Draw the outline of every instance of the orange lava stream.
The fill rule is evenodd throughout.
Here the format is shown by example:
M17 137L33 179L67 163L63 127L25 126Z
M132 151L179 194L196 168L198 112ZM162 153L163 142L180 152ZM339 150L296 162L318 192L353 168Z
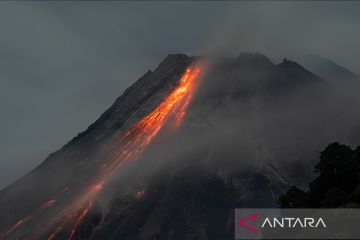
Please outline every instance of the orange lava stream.
M89 202L88 206L81 212L76 221L72 229L68 238L68 240L71 240L78 226L86 216L91 209L92 207L92 202Z
M53 205L56 201L55 199L51 199L43 204L33 213L24 218L19 220L11 227L1 236L0 235L0 240L1 240L12 234L14 231L29 221L38 216L49 207Z
M175 126L179 127L181 122L185 115L186 110L194 93L195 87L194 79L198 77L200 71L199 67L194 69L187 69L185 73L182 77L179 84L171 94L154 110L134 125L121 136L119 140L125 143L121 149L115 157L115 160L109 165L105 167L105 175L111 174L115 170L122 165L123 162L129 158L135 158L139 156L158 133L165 124L166 121L171 117L175 117Z
M67 187L65 189L58 193L54 195L51 199L44 203L37 209L31 214L24 218L19 220L11 227L7 230L1 235L0 236L0 240L4 239L8 236L12 234L13 232L26 223L35 218L45 211L48 208L54 204L55 204L57 198L61 195L66 192L71 188Z
M60 232L68 226L70 226L70 230L69 235L67 239L71 240L76 231L78 226L83 220L87 215L93 207L93 203L98 193L103 187L102 185L96 184L89 189L85 194L75 201L69 206L71 210L70 211L66 210L59 213L55 219L46 225L32 238L36 239L49 232L59 221L59 218L61 223L56 228L54 232L49 235L48 240L54 240Z
M179 84L171 94L154 110L134 125L119 138L119 141L124 143L120 148L117 154L115 154L112 160L112 163L104 166L102 175L97 183L91 186L87 193L82 197L77 206L82 205L86 202L88 202L88 206L79 214L78 214L69 236L67 240L71 240L78 226L90 211L93 205L93 202L97 194L103 187L107 181L127 160L136 158L140 155L159 132L169 118L175 113L176 126L180 126L180 123L184 117L186 109L193 95L195 88L194 80L198 77L200 71L199 67L194 69L187 69L185 73L180 80ZM57 232L50 235L49 240L55 239Z
M140 156L149 144L160 131L165 124L169 119L174 120L173 124L175 128L179 127L186 113L186 110L194 94L196 85L194 80L200 75L200 68L188 68L180 80L178 86L151 112L127 130L117 141L121 143L119 148L112 158L109 164L104 164L96 182L88 188L83 195L68 206L67 210L59 212L56 217L43 227L36 235L35 239L42 236L55 228L55 231L50 234L47 240L54 240L60 232L68 226L72 226L67 239L71 240L76 232L78 227L92 209L94 201L101 189L105 186L108 181L127 160L134 159ZM7 231L4 237L9 235L27 220L19 220L12 228ZM54 227L58 224L58 227Z

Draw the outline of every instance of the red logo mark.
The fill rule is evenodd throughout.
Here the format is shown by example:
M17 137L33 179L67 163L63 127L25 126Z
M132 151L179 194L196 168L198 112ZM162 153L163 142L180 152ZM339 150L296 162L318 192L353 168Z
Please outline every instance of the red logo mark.
M245 224L245 222L249 221L253 221L250 223L252 226L256 226L257 214L253 214L253 215L247 217L243 219L238 221L237 224L242 227L249 231L254 232L252 233L257 233L258 231L258 230Z

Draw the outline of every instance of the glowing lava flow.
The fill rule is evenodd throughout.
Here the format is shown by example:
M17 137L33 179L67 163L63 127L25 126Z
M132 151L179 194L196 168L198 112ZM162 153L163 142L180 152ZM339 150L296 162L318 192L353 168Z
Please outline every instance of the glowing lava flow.
M188 105L195 91L195 84L194 80L198 77L200 71L199 67L194 69L187 69L185 73L180 80L179 84L161 104L150 113L134 125L121 136L118 140L123 144L113 158L111 163L103 168L100 178L75 205L75 209L80 209L76 215L76 219L67 219L60 225L62 229L66 222L70 221L75 223L71 229L71 230L68 240L71 240L78 226L90 211L93 205L93 202L99 192L110 178L116 171L119 167L129 159L134 159L140 155L159 132L169 118L174 117L178 127L183 118ZM54 240L59 231L57 230L51 234L48 240ZM87 204L87 207L82 207L80 206Z
M76 232L78 227L89 213L99 192L106 184L109 180L125 162L130 159L136 159L146 148L149 144L164 126L169 119L174 120L175 127L179 127L186 113L186 110L194 94L196 85L194 81L200 73L200 68L188 68L181 78L177 87L151 112L131 127L117 140L120 146L111 159L109 164L103 165L100 174L94 184L89 187L82 196L73 202L64 210L59 212L56 217L47 224L41 228L41 231L35 235L35 239L41 237L53 230L55 231L48 235L48 240L52 240L56 239L60 232L66 229L70 229L67 239L71 240Z
M135 158L139 156L158 133L170 117L174 117L178 128L185 114L186 109L194 93L195 87L194 79L196 79L201 71L198 67L194 69L187 69L185 73L181 79L179 84L173 92L154 110L133 126L119 138L120 142L126 142L119 152L115 157L115 159L105 170L105 174L108 175L122 165L123 161L129 158Z
M66 187L64 190L57 194L52 197L51 199L44 203L37 209L31 214L24 218L19 220L11 227L1 235L0 236L0 240L1 240L12 234L13 232L26 223L33 219L37 217L41 214L48 208L54 204L55 204L56 200L57 197L69 190L69 187Z

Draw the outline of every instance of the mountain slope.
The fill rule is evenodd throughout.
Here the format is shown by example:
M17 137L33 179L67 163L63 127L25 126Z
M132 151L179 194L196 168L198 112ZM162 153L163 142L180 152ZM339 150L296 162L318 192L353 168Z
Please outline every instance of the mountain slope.
M308 54L309 55L303 55L295 57L296 60L306 68L313 72L324 79L329 81L334 84L339 83L343 83L347 81L360 81L358 76L356 74L345 68L328 59L324 58L320 56Z
M31 172L12 185L0 192L0 206L7 206L1 208L0 215L0 229L20 218L27 215L54 195L66 188L70 186L75 189L84 182L89 181L92 176L92 172L96 170L97 161L96 157L102 154L102 148L106 141L108 141L112 134L127 127L128 122L136 120L140 118L156 106L156 102L165 97L172 88L176 85L180 75L184 72L185 68L191 63L192 59L185 55L178 54L176 55L170 55L163 60L154 72L149 71L143 76L133 85L125 91L123 95L117 99L113 105L93 124L85 131L73 139L60 150L50 155L44 162ZM95 165L84 169L82 167L85 162ZM135 112L137 112L136 117L131 117ZM144 105L148 102L152 104L149 106Z
M234 59L217 59L203 76L188 108L180 128L166 127L140 157L122 167L106 186L94 186L99 193L91 209L79 209L78 221L68 224L56 224L47 230L47 224L57 220L57 214L82 195L82 191L99 173L99 169L105 168L120 146L113 142L125 135L130 128L135 135L142 129L134 128L145 119L167 99L179 85L185 70L199 59L180 54L170 55L163 60L155 71L149 71L132 86L93 124L58 151L52 154L36 169L0 193L0 239L28 238L45 239L228 239L233 237L233 209L237 207L276 207L276 199L293 184L301 185L307 183L312 176L313 161L323 146L335 139L344 142L350 142L356 139L351 136L359 125L360 115L358 109L347 109L348 99L338 94L326 80L319 77L295 62L286 60L279 64L275 64L262 54L243 53ZM131 142L132 138L125 138L124 143ZM176 115L183 116L180 110ZM12 234L3 234L10 230ZM20 226L16 226L20 218Z

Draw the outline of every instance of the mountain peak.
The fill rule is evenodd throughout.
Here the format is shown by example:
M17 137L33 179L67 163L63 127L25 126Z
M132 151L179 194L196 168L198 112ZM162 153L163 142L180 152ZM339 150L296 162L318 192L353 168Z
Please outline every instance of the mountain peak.
M269 58L262 54L258 53L242 52L236 59L237 64L245 66L251 65L254 66L258 66L273 67L274 65L274 64Z
M270 76L268 84L268 89L272 89L274 91L278 93L279 91L286 92L290 92L290 90L298 90L303 87L315 84L324 83L323 79L314 74L306 69L301 65L294 61L291 61L285 58L282 63L278 64Z
M299 69L304 70L304 67L298 63L294 61L289 60L286 58L284 58L282 63L281 63L277 66L285 68Z
M167 68L167 67L176 65L181 64L187 63L193 59L185 54L181 54L179 53L177 54L169 54L160 62L159 67L160 68Z

